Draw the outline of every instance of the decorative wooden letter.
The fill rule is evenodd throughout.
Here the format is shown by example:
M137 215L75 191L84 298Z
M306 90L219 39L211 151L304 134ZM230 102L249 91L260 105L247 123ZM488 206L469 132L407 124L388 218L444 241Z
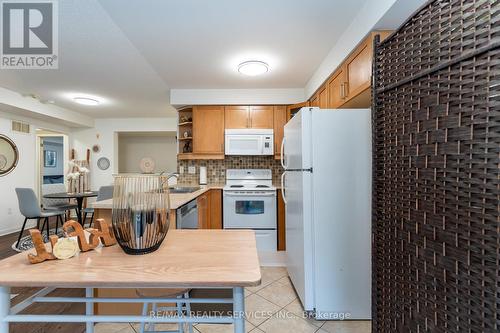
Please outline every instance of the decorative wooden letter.
M112 226L103 219L97 219L95 222L97 229L90 228L85 230L90 233L90 242L93 243L96 239L100 239L101 243L105 246L111 246L116 244L117 242L112 229Z
M47 249L43 241L41 233L38 229L31 229L29 230L32 240L33 244L36 250L36 255L28 254L28 258L30 263L34 264L43 262L47 260L52 260L57 258L50 252L47 252ZM54 236L50 236L51 246L53 246L57 240L57 236L52 235Z
M65 222L62 229L66 232L69 237L74 237L75 235L78 239L78 243L79 247L82 252L86 252L95 248L99 245L99 239L95 237L89 237L90 244L87 240L85 236L84 230L80 224L73 220ZM73 231L68 231L73 228Z

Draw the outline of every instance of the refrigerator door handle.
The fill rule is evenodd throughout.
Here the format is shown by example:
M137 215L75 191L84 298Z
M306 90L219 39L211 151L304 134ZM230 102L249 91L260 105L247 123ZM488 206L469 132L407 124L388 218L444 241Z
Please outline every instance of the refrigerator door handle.
M280 151L280 158L281 164L284 170L285 169L288 167L285 164L284 147L285 141L285 137L282 138L282 139Z
M287 203L287 201L285 195L285 183L284 179L286 172L287 171L284 171L281 176L281 193L285 206Z

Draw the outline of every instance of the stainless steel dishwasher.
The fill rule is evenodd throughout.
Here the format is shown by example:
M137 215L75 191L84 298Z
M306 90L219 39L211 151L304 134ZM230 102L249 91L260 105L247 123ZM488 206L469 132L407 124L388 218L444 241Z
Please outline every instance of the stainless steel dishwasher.
M195 199L182 206L176 210L176 229L198 229L198 215L197 200Z

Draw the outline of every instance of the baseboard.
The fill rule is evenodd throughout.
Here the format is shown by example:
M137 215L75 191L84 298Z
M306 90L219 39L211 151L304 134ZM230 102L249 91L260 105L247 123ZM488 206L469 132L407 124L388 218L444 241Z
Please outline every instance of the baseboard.
M2 236L20 232L22 225L21 223L17 228L12 228L0 230L0 236ZM25 228L25 230L32 228L36 226L36 220L29 220L26 225Z

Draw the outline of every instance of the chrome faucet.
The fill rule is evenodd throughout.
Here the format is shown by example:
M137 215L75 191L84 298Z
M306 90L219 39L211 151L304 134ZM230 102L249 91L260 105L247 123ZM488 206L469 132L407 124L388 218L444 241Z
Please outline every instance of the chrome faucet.
M166 183L167 185L168 187L168 182L170 179L171 178L175 177L178 181L180 174L176 172L170 173L165 172L167 171L162 171L159 176L161 176L160 177L165 175L166 176L166 180L162 182L162 188L165 184Z

